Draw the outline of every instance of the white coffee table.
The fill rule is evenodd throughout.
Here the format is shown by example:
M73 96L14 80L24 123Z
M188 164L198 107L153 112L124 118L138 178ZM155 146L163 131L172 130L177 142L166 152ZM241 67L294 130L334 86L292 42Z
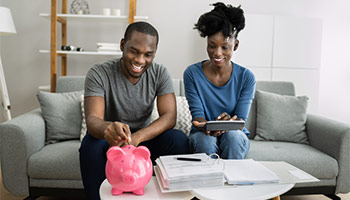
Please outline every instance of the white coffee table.
M202 200L207 199L219 199L242 200L240 199L249 200L256 200L269 199L280 200L279 196L290 190L297 183L319 181L318 179L285 162L259 162L276 173L280 179L280 183L268 184L244 185L226 185L221 187L207 188L195 189L191 191L171 192L162 193L156 178L153 176L150 181L145 187L145 194L142 196L138 196L128 192L118 196L111 195L111 186L106 179L101 185L100 190L100 196L102 200L129 199L180 199L191 199L196 197ZM300 175L299 177L292 174ZM293 173L298 172L300 173Z
M120 199L125 200L144 199L151 200L160 199L165 200L169 199L176 200L188 200L193 198L194 197L190 192L186 191L182 192L166 193L162 193L159 188L156 178L156 177L153 176L148 184L145 186L144 191L144 195L139 196L131 193L124 193L120 195L116 196L111 195L111 190L112 188L107 179L104 180L100 187L100 192L99 190L101 200L113 200Z
M239 186L231 185L233 186L227 185L220 188L210 188L196 189L191 191L192 194L201 200L218 199L222 200L227 199L234 199L241 200L239 199L250 200L261 200L274 198L279 199L279 195L283 194L293 188L294 184L261 184L257 185L249 185Z

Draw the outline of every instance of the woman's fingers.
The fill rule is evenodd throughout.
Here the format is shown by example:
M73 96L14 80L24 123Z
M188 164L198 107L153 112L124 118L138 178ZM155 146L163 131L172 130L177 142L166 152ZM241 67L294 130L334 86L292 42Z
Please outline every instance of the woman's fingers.
M216 119L217 120L230 120L231 118L231 116L225 112L221 113Z

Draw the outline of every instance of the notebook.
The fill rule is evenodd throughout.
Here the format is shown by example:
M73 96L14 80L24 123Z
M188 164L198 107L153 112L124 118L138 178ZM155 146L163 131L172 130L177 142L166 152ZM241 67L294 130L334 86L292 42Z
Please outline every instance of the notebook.
M275 183L279 182L279 177L272 171L258 162L253 160L254 159L244 159L242 160L224 160L225 166L224 170L225 178L228 184L254 184L271 183Z

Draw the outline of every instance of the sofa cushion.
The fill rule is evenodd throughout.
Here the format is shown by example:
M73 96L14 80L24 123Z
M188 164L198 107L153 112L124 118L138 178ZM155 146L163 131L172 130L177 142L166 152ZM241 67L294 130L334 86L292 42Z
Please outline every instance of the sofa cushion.
M251 140L250 150L246 158L250 158L259 161L283 161L287 162L292 165L299 168L320 179L331 179L335 178L338 174L338 164L336 160L332 157L306 144L300 144L287 142L265 141L257 141Z
M81 144L79 140L73 140L67 141L46 145L39 151L30 156L28 162L28 174L30 178L39 179L46 179L69 180L80 180L81 178L79 156L79 149Z
M307 112L307 102L308 98L304 96L299 97L283 95L257 90L255 96L257 103L257 122L256 135L255 140L287 141L289 142L304 143L308 143L305 128Z
M83 91L70 92L66 93L52 93L39 91L37 95L41 108L46 127L46 144L55 143L61 141L73 139L77 139L80 137L81 125L82 118L80 106L80 97L83 93Z
M177 110L177 119L176 124L174 128L182 131L188 136L191 129L192 123L192 117L190 112L188 103L185 96L176 96ZM155 120L159 117L156 102L152 113L151 122Z

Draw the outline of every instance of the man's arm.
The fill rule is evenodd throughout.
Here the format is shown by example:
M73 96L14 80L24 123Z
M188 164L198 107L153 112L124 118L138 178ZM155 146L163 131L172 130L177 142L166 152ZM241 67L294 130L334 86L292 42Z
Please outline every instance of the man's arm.
M132 145L137 146L142 142L150 140L159 135L165 131L174 127L176 122L177 113L176 106L176 101L174 93L172 93L163 95L157 97L157 105L159 116L160 117L148 126L144 128L139 130L131 135L132 141Z
M89 134L98 139L106 139L111 146L115 145L119 146L121 141L129 140L130 135L130 130L128 125L118 122L112 122L104 121L105 101L103 97L93 96L85 97L84 104L85 113L86 117L86 121L87 127Z

